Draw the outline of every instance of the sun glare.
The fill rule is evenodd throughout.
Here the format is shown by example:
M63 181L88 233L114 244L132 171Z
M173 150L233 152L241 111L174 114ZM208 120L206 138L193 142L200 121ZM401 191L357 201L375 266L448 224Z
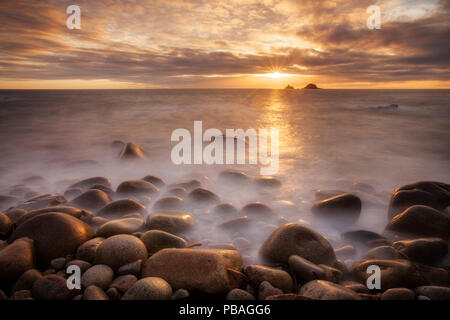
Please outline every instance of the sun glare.
M260 74L256 76L261 77L263 77L275 79L285 78L290 77L294 77L298 75L292 74L282 73L278 72L274 72L272 73Z

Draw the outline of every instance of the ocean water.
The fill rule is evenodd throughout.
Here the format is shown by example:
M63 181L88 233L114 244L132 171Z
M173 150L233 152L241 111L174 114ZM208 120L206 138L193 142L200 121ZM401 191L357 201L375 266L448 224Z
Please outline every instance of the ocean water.
M65 192L57 181L94 176L106 176L112 180L114 187L126 179L140 178L149 174L157 175L170 183L192 177L198 177L205 186L219 194L224 202L233 202L238 208L252 201L262 201L276 208L287 220L310 224L332 238L342 231L331 227L316 225L309 212L316 190L337 189L350 191L355 182L369 182L376 190L376 194L366 195L376 206L366 206L364 200L362 214L357 225L352 227L381 231L387 222L386 209L392 191L400 185L421 180L436 180L450 183L450 90L206 90L84 90L0 91L0 194L7 194L10 187L21 183L22 179L32 175L40 175L48 180L48 184L40 187L39 192ZM260 173L256 165L225 166L191 165L176 166L171 163L170 152L175 143L170 141L172 130L185 128L192 132L194 120L202 120L204 129L262 129L279 128L280 137L279 170L276 177L282 181L284 187L277 191L244 190L224 188L216 182L218 173L227 168L241 169L254 177ZM133 141L144 147L149 153L149 160L138 164L125 164L117 160L120 150L111 145L113 140ZM285 214L289 206L295 207L295 213ZM92 160L98 164L79 164L84 160ZM397 103L398 108L377 108Z

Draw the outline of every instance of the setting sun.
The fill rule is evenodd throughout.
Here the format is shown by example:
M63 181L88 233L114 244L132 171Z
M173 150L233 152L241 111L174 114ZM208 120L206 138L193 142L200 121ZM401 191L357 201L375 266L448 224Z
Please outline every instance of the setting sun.
M261 77L265 77L275 79L291 77L299 76L294 74L289 74L277 72L272 72L274 73L270 73L258 75L257 76Z

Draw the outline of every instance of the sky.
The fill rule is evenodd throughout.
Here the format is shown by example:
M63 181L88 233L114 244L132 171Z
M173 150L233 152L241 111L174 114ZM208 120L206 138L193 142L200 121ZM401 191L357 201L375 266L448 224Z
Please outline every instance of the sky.
M298 88L312 82L323 88L371 89L382 88L450 88L450 0L227 0L107 0L103 1L71 0L0 0L0 89L98 89L141 88L281 88L288 84ZM68 29L66 8L71 5L78 5L81 10L81 29ZM379 6L381 14L381 29L369 29L367 8L372 5Z

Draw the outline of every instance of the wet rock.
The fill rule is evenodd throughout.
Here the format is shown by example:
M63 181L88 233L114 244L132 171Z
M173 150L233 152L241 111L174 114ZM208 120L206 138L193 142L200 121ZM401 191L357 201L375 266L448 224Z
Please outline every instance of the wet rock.
M413 288L420 285L426 284L426 280L416 267L409 260L366 260L356 263L352 266L351 272L355 278L362 283L366 283L367 279L371 274L367 273L367 268L371 265L379 266L381 271L381 290L386 290L392 288L397 288L402 287L409 288Z
M384 245L390 245L386 238L374 232L365 230L356 230L352 231L345 232L341 234L341 238L345 241L361 245L368 247L374 247Z
M325 271L321 268L315 264L308 260L296 255L291 255L288 260L289 267L296 276L298 280L305 282L320 279L325 279Z
M144 159L148 157L148 153L140 146L134 142L130 142L125 145L124 145L119 155L119 158L123 160L129 160Z
M237 289L233 289L227 293L225 300L237 301L242 300L244 301L247 300L256 300L254 296L250 293L244 290L236 288Z
M267 281L263 281L259 286L258 291L258 299L260 300L264 300L267 298L266 297L283 294L282 290L278 289L280 288L275 288L272 284Z
M223 203L216 205L213 210L213 212L214 214L224 218L228 218L231 217L236 216L238 212L237 208L230 203Z
M109 288L106 292L107 296L112 300L121 300L121 295L119 291L115 288Z
M22 290L31 290L32 287L35 281L43 277L42 276L42 275L38 270L34 269L30 269L26 271L17 279L10 292L14 292Z
M332 219L333 222L340 223L346 223L351 224L355 223L358 219L360 215L361 211L361 202L360 198L354 195L348 193L335 196L315 203L311 209L314 214L319 217L328 219Z
M0 195L0 210L5 210L16 205L20 200L19 197L11 195Z
M84 209L96 211L100 209L106 205L111 202L111 198L105 192L98 190L88 190L77 197L70 202L70 204L79 208Z
M41 300L67 300L71 298L72 292L68 288L66 283L66 279L60 276L54 275L47 275L35 281L32 287L32 294L36 299Z
M293 282L291 276L285 271L260 265L250 265L245 268L245 273L249 281L256 286L259 286L263 281L267 281L274 286L280 289L284 292L292 292Z
M76 253L76 258L82 260L89 262L93 262L95 258L96 251L101 242L105 239L104 238L98 237L97 237L87 241L79 246Z
M368 289L365 285L358 282L352 281L342 281L338 284L352 290L353 291L359 293L369 294L369 290Z
M187 246L187 242L182 238L167 232L159 230L151 230L146 232L142 235L141 239L147 248L149 255L152 255L162 249L169 248L183 248Z
M2 234L6 237L10 232L12 228L12 222L10 218L5 214L0 212L0 235Z
M67 199L63 196L59 194L47 194L33 198L21 203L14 208L17 209L23 209L29 211L37 210L40 209L48 207L57 206L67 203Z
M109 218L119 218L127 214L131 213L135 213L137 212L142 214L146 214L146 210L144 206L140 203L134 200L130 199L121 199L109 203L97 212L98 216Z
M252 246L252 242L247 239L243 237L238 237L234 239L233 238L232 244L239 250L246 250L251 248Z
M150 196L155 195L159 193L159 189L151 183L143 180L129 180L121 183L117 188L116 193L121 196Z
M405 240L401 241L397 241L393 243L393 247L403 254L407 256L410 260L424 264L431 264L429 265L437 264L443 260L447 254L448 250L448 246L446 242L439 238L423 238L421 239Z
M450 240L450 216L442 212L427 206L417 205L410 207L401 213L396 215L386 227L386 230L396 233L424 237L438 237L446 240Z
M104 291L103 289L99 287L94 285L89 285L85 290L83 294L83 300L110 300L108 296Z
M269 207L263 203L259 202L256 202L248 204L242 208L242 214L251 218L260 219L266 219L275 218L276 216L275 212Z
M16 240L6 247L0 250L0 284L12 284L26 271L34 267L35 253L34 245L32 240L27 238L23 238Z
M281 181L273 177L269 176L262 176L254 179L254 184L259 187L261 188L268 189L277 189L281 188L282 184Z
M372 260L376 259L387 260L404 259L406 257L401 254L394 248L390 246L382 246L371 249L362 257L362 260Z
M66 258L64 257L60 257L58 258L53 259L50 261L50 265L53 269L57 270L59 270L63 269L66 264Z
M31 211L24 215L20 219L19 218L15 224L20 225L26 221L39 215L51 212L57 212L69 215L87 223L91 220L93 215L90 211L77 208L68 206L59 206L55 207L49 207L37 210Z
M102 241L98 247L96 253L95 264L105 264L109 266L114 270L115 270L124 265L140 259L145 260L148 255L147 250L143 242L137 238L131 235L116 235Z
M224 294L231 290L240 286L243 279L232 270L239 271L242 267L242 260L238 252L233 250L215 250L207 249L203 250L193 249L162 249L152 256L143 264L142 277L160 277L168 281L174 289L182 288L191 291L198 291L203 293L216 294Z
M79 220L71 216L61 213L51 212L36 216L22 223L11 235L11 241L23 237L28 237L34 240L38 265L46 265L54 258L65 256L67 254L74 253L79 246L88 240L94 235L94 231L90 226Z
M330 282L322 280L314 280L307 283L300 288L299 294L304 296L316 299L325 300L361 300L360 296L352 290L340 285Z
M432 300L450 300L450 288L446 287L434 286L420 286L414 289L414 290L417 295L425 296Z
M172 289L169 283L163 279L158 277L145 277L145 278L138 280L124 295L122 299L125 300L169 300L172 295Z
M186 197L187 195L188 194L186 189L181 187L176 187L168 190L165 195L168 196L174 196L182 198Z
M182 198L175 196L167 196L162 198L155 202L153 206L153 210L178 210L182 209L184 205L184 201Z
M337 283L342 279L342 273L341 271L337 269L326 265L320 264L317 266L319 267L324 271L324 275L322 280L325 280L330 282Z
M189 292L187 290L183 289L177 289L172 295L170 299L171 300L187 300L190 296Z
M114 276L114 272L109 266L105 265L98 264L93 266L83 273L81 278L81 282L82 286L86 288L92 285L94 285L103 289L106 289L112 281Z
M138 280L136 276L129 274L117 277L110 285L111 288L115 288L120 292L124 293L132 287L135 283Z
M111 199L115 197L115 192L109 187L103 185L97 184L89 188L91 190L99 190L107 194Z
M196 179L192 179L192 180L185 181L178 183L170 185L170 188L182 188L188 191L190 191L201 186L201 182L200 181Z
M218 229L227 230L237 232L243 232L251 226L251 221L249 217L247 216L241 216L243 217L234 218L227 220L223 222L218 225L217 226Z
M271 262L287 264L288 258L292 255L298 255L314 263L320 263L329 265L334 263L336 259L333 248L327 240L315 231L300 225L291 223L282 226L273 232L264 243L260 250L260 253L263 258Z
M110 180L104 177L92 177L80 181L75 183L68 187L71 188L80 188L84 190L89 189L93 186L96 185L102 185L107 187L110 188L112 187L111 182Z
M16 196L20 198L25 198L25 196L26 194L35 192L37 191L28 186L21 184L13 186L10 190L9 195Z
M160 188L164 187L166 184L166 182L162 179L155 176L149 175L141 179L147 182L151 183L157 187Z
M376 192L375 188L370 184L368 183L361 182L357 182L352 185L352 189L354 190L372 194Z
M120 267L117 271L117 275L124 275L131 274L136 276L139 277L141 276L142 262L142 260L140 259L127 264L126 264Z
M83 190L80 188L69 188L71 189L67 189L64 193L64 197L69 200L71 201L72 200L79 196L83 193Z
M10 219L12 223L16 224L23 216L27 214L27 211L23 209L12 209L14 210L9 210L6 214Z
M86 272L91 266L91 263L87 262L88 261L78 260L70 260L66 265L66 271L69 266L74 265L79 267L81 272L82 273Z
M186 213L169 211L162 211L151 213L147 218L146 225L149 229L153 229L165 231L171 233L178 233L183 232L189 229L193 226L194 222L194 218L190 215Z
M410 207L416 205L422 205L431 207L437 210L443 210L450 205L450 185L440 182L426 181L422 181L397 188L392 195L388 212L388 219L392 219L395 216L403 212Z
M208 205L213 204L217 204L220 200L220 198L214 193L213 192L203 188L196 188L188 194L188 199L192 202L196 204Z
M337 257L344 259L346 259L353 258L356 254L356 250L354 246L350 245L346 245L344 246L343 246L334 250Z
M251 179L248 175L241 171L235 170L233 170L229 169L231 170L226 170L221 172L219 175L219 181L222 183L231 183L235 184L244 185L251 183Z
M114 235L123 234L131 234L140 230L144 227L145 223L142 219L134 218L123 218L121 219L114 220L104 223L97 231L96 236L99 237L107 238Z
M415 292L407 288L393 288L387 290L382 294L381 299L382 300L414 300L415 298Z

